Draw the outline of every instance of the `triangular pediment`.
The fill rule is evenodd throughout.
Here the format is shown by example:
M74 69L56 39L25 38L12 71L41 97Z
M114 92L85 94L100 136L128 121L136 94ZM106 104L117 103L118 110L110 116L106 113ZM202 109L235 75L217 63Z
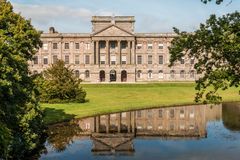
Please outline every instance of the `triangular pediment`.
M110 37L108 36L113 37L118 37L118 36L122 37L129 36L127 37L132 36L130 37L134 36L133 34L115 25L111 25L99 31L94 33L93 36Z

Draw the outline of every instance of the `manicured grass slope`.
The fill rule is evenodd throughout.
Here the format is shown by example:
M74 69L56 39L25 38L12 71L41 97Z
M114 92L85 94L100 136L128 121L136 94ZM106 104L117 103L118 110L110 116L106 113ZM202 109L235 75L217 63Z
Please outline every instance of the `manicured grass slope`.
M194 95L195 97L194 83L155 83L151 84L84 84L83 87L87 92L87 99L89 99L89 102L82 104L75 103L63 104L42 104L42 106L45 110L46 115L45 120L46 123L54 123L63 121L68 120L74 118L78 118L90 116L98 114L130 110L135 109L175 105L194 104ZM240 101L240 97L238 94L238 89L234 88L228 89L230 90L220 92L223 97L223 101Z

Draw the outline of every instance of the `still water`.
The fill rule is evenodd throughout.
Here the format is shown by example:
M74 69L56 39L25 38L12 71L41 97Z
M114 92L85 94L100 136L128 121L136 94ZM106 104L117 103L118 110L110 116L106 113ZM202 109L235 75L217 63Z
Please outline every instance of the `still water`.
M119 160L134 159L138 160L145 159L151 160L160 159L180 159L185 160L189 159L200 160L215 160L240 160L240 103L227 103L219 105L200 105L162 108L142 110L104 115L74 121L76 122L55 125L50 127L48 131L49 137L46 143L46 149L45 153L41 155L41 160L49 159L52 160L76 160L80 159L87 160L102 160L115 159Z

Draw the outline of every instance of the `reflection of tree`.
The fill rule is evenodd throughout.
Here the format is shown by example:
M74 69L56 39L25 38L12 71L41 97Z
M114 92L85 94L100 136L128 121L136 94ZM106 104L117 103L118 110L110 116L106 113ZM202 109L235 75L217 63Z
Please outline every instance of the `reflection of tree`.
M65 150L68 145L72 143L72 140L74 136L78 136L76 135L81 131L80 127L76 124L70 123L63 123L61 124L49 126L48 130L47 132L49 137L48 138L48 142L53 146L56 151L60 152Z
M225 127L233 131L240 131L240 103L225 103L227 104L223 104L223 123Z

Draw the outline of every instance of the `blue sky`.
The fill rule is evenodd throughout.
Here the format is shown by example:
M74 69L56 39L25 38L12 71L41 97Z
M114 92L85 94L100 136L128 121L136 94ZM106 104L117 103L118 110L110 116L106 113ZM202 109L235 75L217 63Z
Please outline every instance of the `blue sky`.
M58 32L63 32L80 33L91 32L91 16L98 15L110 15L108 16L117 15L128 15L135 16L135 32L172 32L172 27L176 27L182 30L188 31L192 31L198 28L199 24L207 19L211 13L220 16L240 9L240 0L233 0L231 4L228 3L232 0L227 0L221 5L217 5L213 2L206 5L200 2L200 0L9 0L13 4L15 12L19 12L28 19L31 18L33 25L40 30L47 31L50 26L54 26Z

